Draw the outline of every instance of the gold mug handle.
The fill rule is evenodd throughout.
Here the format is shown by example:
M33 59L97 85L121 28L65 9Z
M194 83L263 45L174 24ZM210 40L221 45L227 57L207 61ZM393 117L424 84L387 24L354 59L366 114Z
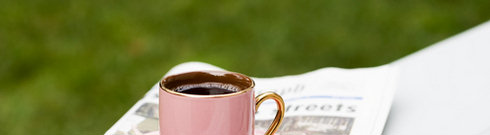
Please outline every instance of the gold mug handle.
M265 135L273 135L278 129L281 124L284 117L284 111L285 106L282 97L277 94L273 92L266 92L259 95L254 99L256 99L255 106L255 111L257 111L261 103L265 101L265 100L272 99L276 101L278 110L276 114L275 118L271 125L267 131Z

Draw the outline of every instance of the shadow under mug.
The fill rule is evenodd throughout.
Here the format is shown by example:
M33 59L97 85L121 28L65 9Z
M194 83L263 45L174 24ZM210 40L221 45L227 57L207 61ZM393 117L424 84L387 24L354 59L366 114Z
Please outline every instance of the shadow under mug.
M183 73L166 77L160 81L159 102L159 126L161 135L254 135L254 115L260 104L266 100L271 99L275 100L277 104L277 113L274 120L265 135L273 135L279 127L284 117L284 101L278 94L271 92L267 92L254 97L254 83L252 79L244 75L238 73L222 71L197 71L191 72ZM180 85L210 83L230 84L239 88L239 90L235 92L227 94L206 95L188 94L175 91Z

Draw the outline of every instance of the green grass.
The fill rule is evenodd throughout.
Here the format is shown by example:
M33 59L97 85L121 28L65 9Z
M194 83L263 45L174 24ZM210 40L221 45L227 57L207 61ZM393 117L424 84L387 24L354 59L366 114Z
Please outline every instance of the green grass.
M385 64L486 21L490 19L490 0L458 1L450 1L404 0L400 1L380 0L355 1L343 0L310 0L304 1L262 0L208 1L177 0L173 1L123 0L1 0L0 8L0 134L53 135L102 134L132 106L172 66L187 61L204 61L234 71L241 72L251 76L266 77L301 73L324 67L332 66L348 68L375 66Z

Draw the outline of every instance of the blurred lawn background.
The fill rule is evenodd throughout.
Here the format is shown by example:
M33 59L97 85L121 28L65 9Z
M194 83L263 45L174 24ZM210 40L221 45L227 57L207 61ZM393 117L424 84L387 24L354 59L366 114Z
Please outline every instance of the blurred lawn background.
M89 135L102 134L124 114L154 84L174 65L188 61L202 61L252 76L267 77L301 73L328 66L350 68L376 66L388 63L484 22L490 19L490 0L429 1L423 0L372 0L360 1L338 0L309 0L305 1L263 0L206 1L180 0L170 1L128 0L1 0L0 7L0 135L20 134L33 135L78 134Z

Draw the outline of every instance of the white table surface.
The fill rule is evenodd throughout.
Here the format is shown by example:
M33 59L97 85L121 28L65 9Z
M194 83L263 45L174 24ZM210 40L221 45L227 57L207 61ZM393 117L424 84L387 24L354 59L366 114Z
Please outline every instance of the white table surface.
M391 111L384 130L384 135L490 135L490 21L424 49L392 63L400 68L400 72L397 91L393 103Z

